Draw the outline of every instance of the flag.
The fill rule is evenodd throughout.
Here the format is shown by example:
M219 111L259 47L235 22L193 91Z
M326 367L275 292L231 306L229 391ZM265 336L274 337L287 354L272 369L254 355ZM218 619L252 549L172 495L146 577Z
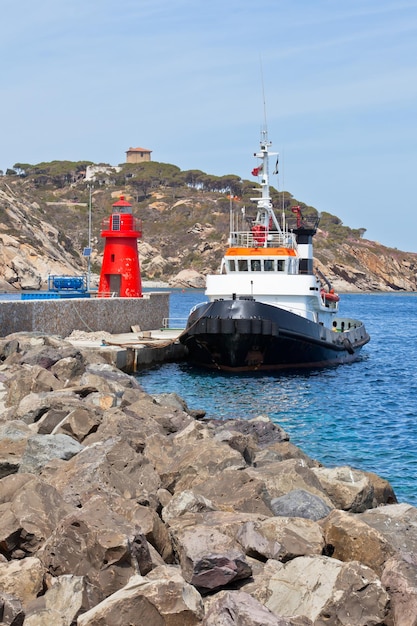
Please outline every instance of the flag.
M279 162L279 157L277 157L275 168L273 172L274 175L277 175L279 172L278 168Z
M261 164L260 166L255 168L252 170L252 174L253 176L257 176L262 173L263 169L263 167Z

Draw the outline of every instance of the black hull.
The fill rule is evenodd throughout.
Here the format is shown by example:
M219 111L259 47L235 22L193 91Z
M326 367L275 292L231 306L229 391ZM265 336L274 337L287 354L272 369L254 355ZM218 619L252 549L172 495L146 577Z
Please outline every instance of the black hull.
M308 368L315 368L353 362L358 358L360 350L370 339L363 324L356 320L346 320L346 332L334 332L321 325L282 309L247 298L248 299L221 300L199 306L190 314L185 331L181 334L180 341L188 348L188 360L196 365L227 371L251 371Z

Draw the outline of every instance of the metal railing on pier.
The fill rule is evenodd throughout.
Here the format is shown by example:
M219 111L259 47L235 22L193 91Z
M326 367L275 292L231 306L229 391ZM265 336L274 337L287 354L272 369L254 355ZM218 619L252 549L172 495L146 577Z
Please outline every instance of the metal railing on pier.
M181 330L185 329L187 322L187 318L179 318L165 317L167 318L163 318L162 324L162 328L168 330Z

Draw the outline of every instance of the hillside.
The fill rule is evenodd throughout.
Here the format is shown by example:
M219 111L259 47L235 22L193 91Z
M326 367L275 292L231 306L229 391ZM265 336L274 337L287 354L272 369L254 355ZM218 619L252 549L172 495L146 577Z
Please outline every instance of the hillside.
M87 265L82 253L88 242L89 203L91 198L92 268L96 280L100 270L103 244L100 234L102 220L111 213L111 206L122 193L132 202L134 214L143 220L143 238L139 245L143 279L166 282L174 286L203 286L205 274L217 271L227 241L229 222L229 193L240 196L238 202L249 208L254 185L253 181L242 181L236 176L214 177L198 171L183 172L173 165L151 162L133 166L125 164L115 168L105 166L99 180L86 182L85 173L88 163L54 162L35 166L19 165L0 178L0 290L7 291L45 288L49 274L85 273ZM364 228L354 229L343 225L340 218L323 212L315 242L315 266L322 271L338 291L417 291L417 254L402 252L365 239ZM315 209L292 197L290 193L273 191L273 201L290 215L292 205L299 204L305 216L317 213Z

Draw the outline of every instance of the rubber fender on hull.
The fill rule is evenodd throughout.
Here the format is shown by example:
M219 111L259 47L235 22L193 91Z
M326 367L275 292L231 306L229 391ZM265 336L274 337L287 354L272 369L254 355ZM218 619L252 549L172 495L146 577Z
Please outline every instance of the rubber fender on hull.
M348 338L344 338L343 340L343 344L345 348L349 354L354 354L354 352L355 352L351 342Z
M233 318L203 317L196 322L190 334L223 334L227 335L234 334L250 335L279 336L278 328L276 323L268 319L254 318L243 318L235 319Z

